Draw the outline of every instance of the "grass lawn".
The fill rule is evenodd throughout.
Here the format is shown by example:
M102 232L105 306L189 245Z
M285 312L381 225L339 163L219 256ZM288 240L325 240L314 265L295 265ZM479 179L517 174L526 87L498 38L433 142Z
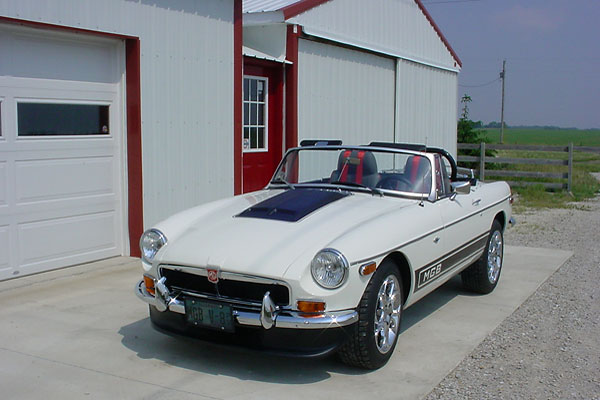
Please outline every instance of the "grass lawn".
M589 173L592 172L600 172L600 153L582 152L575 151L574 157L572 194L565 191L549 192L541 185L522 187L514 185L513 190L517 195L517 200L515 204L517 211L524 208L543 208L568 207L568 202L584 200L595 196L600 190L600 182ZM507 128L504 133L504 144L539 145L547 145L566 146L571 142L576 146L600 147L600 130L536 129L517 129ZM568 159L568 154L563 152L539 152L508 150L499 150L496 157L517 158ZM508 170L554 172L567 172L567 166L537 165L512 165L500 165L500 168ZM499 129L486 129L488 140L492 143L499 143L500 134ZM492 177L494 172L486 168L486 176ZM546 178L538 181L543 182L561 181ZM518 181L520 178L511 178L510 181Z
M545 129L539 129L535 128L529 129L507 128L504 133L504 144L542 145L567 145L571 142L576 146L591 146L600 147L600 129L593 130ZM485 129L488 139L493 143L500 143L500 129Z

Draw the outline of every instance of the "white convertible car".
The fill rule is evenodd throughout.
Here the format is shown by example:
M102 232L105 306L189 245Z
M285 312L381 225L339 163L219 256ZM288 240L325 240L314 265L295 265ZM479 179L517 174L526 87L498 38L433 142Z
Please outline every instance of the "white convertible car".
M304 141L301 146L288 150L266 189L196 207L170 217L145 232L141 239L143 278L135 287L137 296L150 305L150 317L154 327L161 331L297 355L323 355L337 351L343 362L372 370L385 364L394 351L404 310L459 273L465 287L478 293L490 293L497 285L503 262L503 233L511 218L511 191L505 182L484 183L458 173L455 161L449 153L441 149L412 144L378 143L362 146L342 146L341 141Z

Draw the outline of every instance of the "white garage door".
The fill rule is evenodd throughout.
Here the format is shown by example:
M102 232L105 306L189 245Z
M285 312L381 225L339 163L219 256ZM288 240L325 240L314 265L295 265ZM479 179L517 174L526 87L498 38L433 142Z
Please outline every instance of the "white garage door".
M123 254L122 169L122 133L123 121L121 107L121 44L103 40L85 40L80 36L59 35L37 30L18 29L0 26L0 280Z

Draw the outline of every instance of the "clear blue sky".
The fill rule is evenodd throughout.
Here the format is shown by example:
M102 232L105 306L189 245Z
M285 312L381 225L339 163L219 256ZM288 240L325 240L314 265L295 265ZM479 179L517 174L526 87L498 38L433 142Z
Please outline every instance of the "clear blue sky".
M499 77L503 59L507 60L505 110L505 121L510 125L552 125L585 129L590 128L600 128L600 0L421 0L463 62L463 67L459 77L459 95L469 94L473 100L470 106L470 119L487 122L500 120L501 86L499 81L481 87L470 87L490 83Z

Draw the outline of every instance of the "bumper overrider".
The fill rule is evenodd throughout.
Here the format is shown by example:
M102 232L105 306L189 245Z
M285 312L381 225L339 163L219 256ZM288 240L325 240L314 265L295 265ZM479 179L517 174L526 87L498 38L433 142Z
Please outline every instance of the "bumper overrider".
M308 314L279 307L273 301L268 290L263 296L260 310L252 311L236 308L235 304L230 304L236 329L234 334L222 332L216 332L209 329L195 327L186 322L186 309L184 300L170 291L166 284L166 278L162 278L154 282L154 295L150 294L143 279L135 285L135 292L138 298L150 305L150 314L153 325L160 330L169 333L176 333L221 342L225 341L237 344L238 340L227 341L228 337L248 336L249 341L253 346L271 350L277 352L307 356L314 356L328 354L344 343L348 336L347 329L359 320L357 310L349 310ZM210 301L223 302L222 299L215 298Z

